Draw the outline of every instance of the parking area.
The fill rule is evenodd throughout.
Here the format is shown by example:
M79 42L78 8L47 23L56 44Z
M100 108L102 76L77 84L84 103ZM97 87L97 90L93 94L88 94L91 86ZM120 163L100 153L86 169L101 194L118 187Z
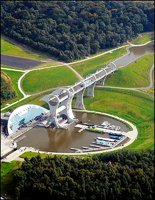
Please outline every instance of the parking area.
M5 55L1 54L1 64L3 65L12 66L18 68L27 69L32 68L41 64L45 62L38 61L36 60L34 60L23 58L12 56Z

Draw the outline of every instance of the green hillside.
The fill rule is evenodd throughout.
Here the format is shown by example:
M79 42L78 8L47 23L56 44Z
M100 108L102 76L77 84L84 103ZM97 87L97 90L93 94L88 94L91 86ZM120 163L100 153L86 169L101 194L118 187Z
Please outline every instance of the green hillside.
M39 56L32 53L28 52L22 48L11 42L7 40L2 37L1 38L1 53L4 54L8 55L17 56L25 58L40 60L46 60L44 59Z
M154 62L154 55L152 54L148 55L145 55L134 62L125 67L119 69L113 74L108 77L105 83L105 85L109 86L126 87L141 87L148 86L150 82L150 70Z
M27 1L1 1L1 26L2 34L32 48L46 53L52 57L55 57L62 61L71 62L71 61L80 59L96 53L104 49L111 48L119 46L128 40L135 38L139 33L153 31L153 20L154 8L152 2L148 2L144 3L139 1L135 2L134 1L129 3L125 1Z
M48 69L46 69L46 68L42 70L32 71L27 74L26 75L23 79L22 82L22 86L24 91L29 94L40 92L41 92L45 90L54 88L62 86L67 86L75 83L78 79L74 73L71 70L64 66L59 66L61 67L55 67Z
M5 102L6 102L16 97L16 94L12 86L12 82L10 78L3 72L1 72L1 91L0 96L2 106Z

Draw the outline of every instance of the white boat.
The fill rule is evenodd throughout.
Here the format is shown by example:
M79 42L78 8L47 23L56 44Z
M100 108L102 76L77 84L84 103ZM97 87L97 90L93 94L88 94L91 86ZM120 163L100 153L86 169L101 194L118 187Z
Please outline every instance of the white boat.
M104 121L101 125L107 126L105 125L109 125L111 124L107 121Z

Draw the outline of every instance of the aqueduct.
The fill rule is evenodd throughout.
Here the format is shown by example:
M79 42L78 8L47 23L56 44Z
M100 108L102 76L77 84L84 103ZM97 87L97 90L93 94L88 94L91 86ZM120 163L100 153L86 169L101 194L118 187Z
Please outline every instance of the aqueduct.
M72 100L74 96L76 96L76 100L74 108L77 109L81 110L85 109L83 99L84 93L86 89L86 96L89 97L93 97L94 95L94 91L95 85L104 85L105 80L107 76L117 70L117 66L113 63L109 63L106 67L96 71L95 73L88 76L84 79L78 82L71 86L64 87L56 90L50 94L45 96L40 100L42 100L48 103L50 110L50 123L52 123L58 128L65 128L76 120L73 113L72 108Z

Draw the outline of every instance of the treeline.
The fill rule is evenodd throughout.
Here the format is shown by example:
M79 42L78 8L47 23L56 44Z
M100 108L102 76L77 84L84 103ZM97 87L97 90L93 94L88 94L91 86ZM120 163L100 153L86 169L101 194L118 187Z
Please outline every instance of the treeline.
M16 97L16 94L14 90L11 85L11 81L10 79L5 73L1 72L1 84L0 99L1 105L7 101Z
M67 62L86 57L97 52L102 49L113 47L115 47L134 37L139 33L154 30L153 25L154 7L152 2L148 2L110 1L1 1L1 30L3 34L22 43L55 57L59 59Z
M40 200L44 199L49 200L53 199L62 200L102 200L100 199L109 200L153 200L154 178L154 151L139 152L121 151L118 153L114 153L87 158L73 157L58 157L56 156L43 159L39 156L31 159L26 159L22 164L21 168L14 173L13 186L12 190L15 192L16 199L25 200Z

